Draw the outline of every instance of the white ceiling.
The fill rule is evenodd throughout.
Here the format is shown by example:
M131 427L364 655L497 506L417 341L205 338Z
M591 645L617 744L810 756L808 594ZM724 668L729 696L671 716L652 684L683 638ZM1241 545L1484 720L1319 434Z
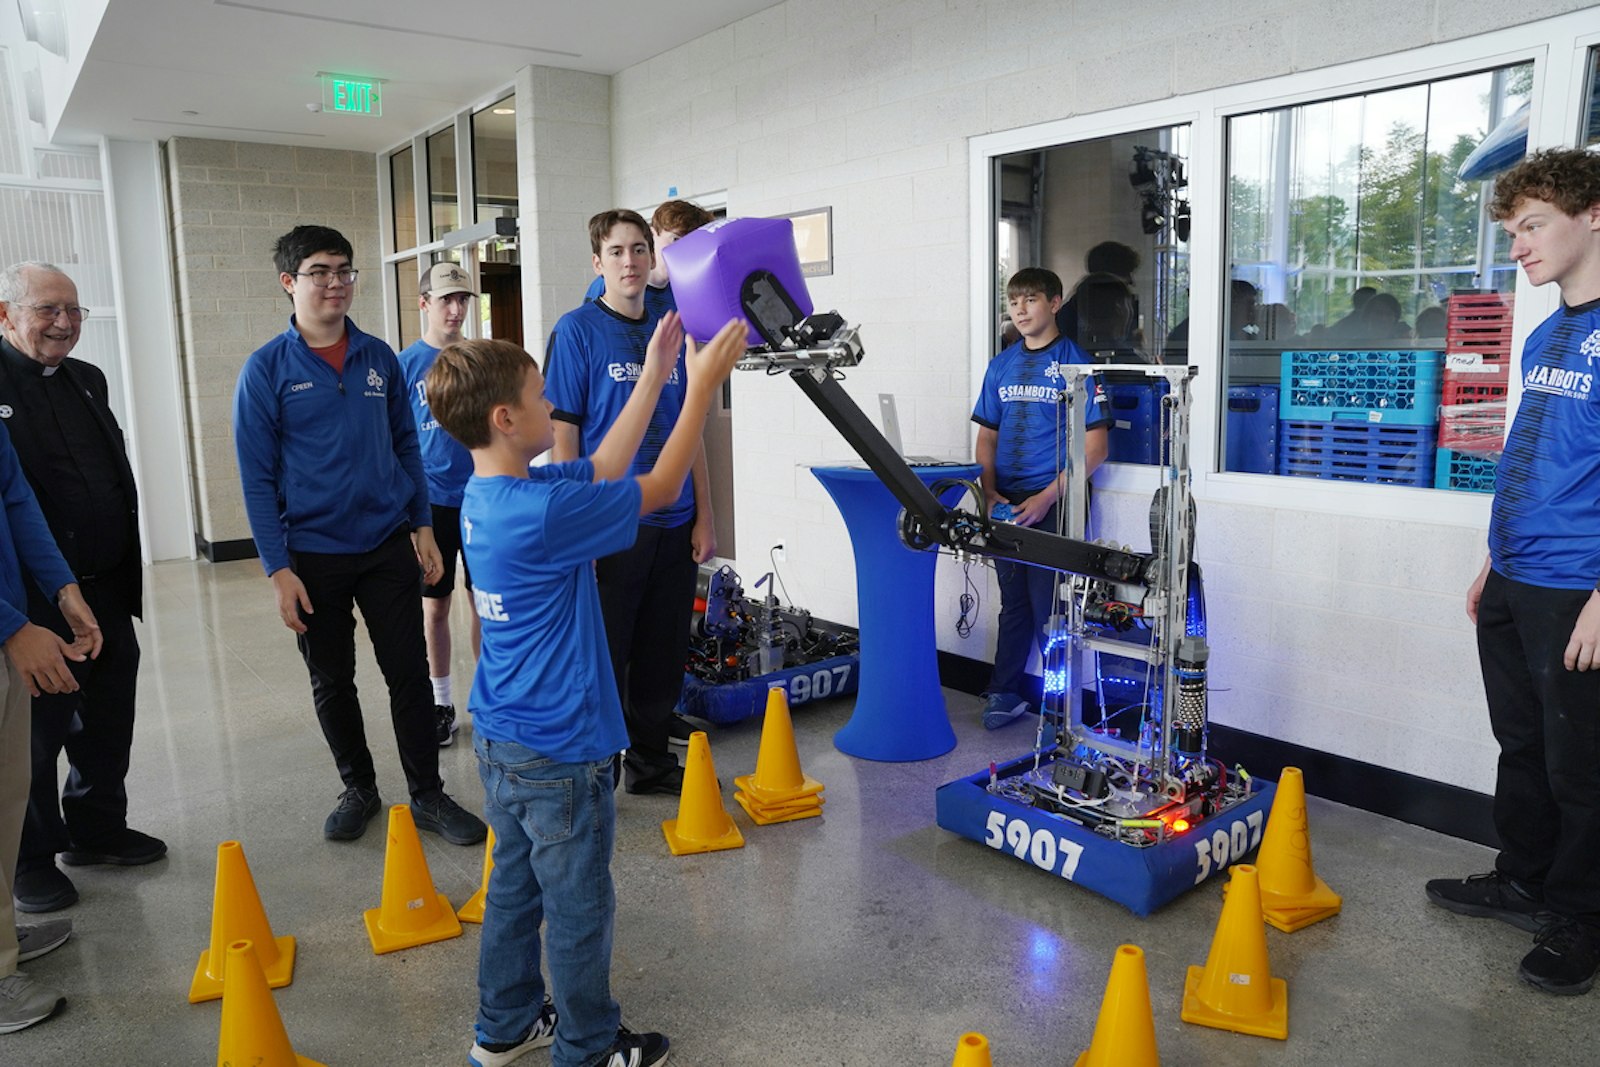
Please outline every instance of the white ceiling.
M91 141L97 134L140 139L190 136L367 150L383 150L462 108L490 102L528 64L611 74L770 6L778 0L469 0L462 2L411 0L110 0L55 130L56 141ZM320 70L384 79L382 118L310 111L306 105L321 101Z

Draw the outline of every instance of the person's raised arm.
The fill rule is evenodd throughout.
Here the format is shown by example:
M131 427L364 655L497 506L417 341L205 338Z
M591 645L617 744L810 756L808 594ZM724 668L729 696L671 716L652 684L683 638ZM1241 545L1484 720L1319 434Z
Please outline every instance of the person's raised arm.
M595 481L613 480L628 473L654 411L661 392L675 364L684 337L678 313L670 310L659 320L648 345L641 375L622 411L592 455Z
M704 422L715 394L745 351L747 329L741 319L729 321L703 350L697 348L692 340L688 342L686 361L688 376L687 395L677 421L652 470L638 479L641 489L640 515L647 514L675 501L681 492L683 483L700 448Z

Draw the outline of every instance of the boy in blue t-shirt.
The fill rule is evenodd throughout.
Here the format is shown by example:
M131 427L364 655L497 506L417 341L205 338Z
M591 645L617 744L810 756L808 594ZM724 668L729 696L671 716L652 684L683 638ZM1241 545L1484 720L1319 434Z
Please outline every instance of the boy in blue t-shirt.
M426 380L431 409L445 430L471 450L475 467L462 502L463 550L475 576L474 602L482 623L482 649L470 702L487 820L495 831L494 871L488 887L479 963L479 1008L469 1062L479 1067L502 1067L532 1049L551 1044L554 1067L649 1067L668 1060L667 1038L624 1030L609 984L615 899L609 864L614 843L616 759L629 740L612 671L593 562L633 544L640 517L676 500L696 453L709 403L744 349L744 325L731 321L702 352L688 346L682 407L650 470L630 477L634 456L678 362L683 333L675 311L664 316L642 356L633 391L606 435L583 458L531 468L529 462L553 446L554 432L542 374L524 350L505 341L464 341L442 350ZM554 998L547 998L540 972L541 921Z
M1014 508L1011 523L1060 530L1060 507L1069 488L1065 469L1067 442L1062 403L1066 381L1058 366L1091 362L1082 350L1059 333L1056 317L1064 295L1058 275L1038 267L1018 271L1007 284L1008 310L1021 338L990 361L972 418L979 426L975 453L989 510L1005 502ZM1029 707L1020 694L1030 649L1037 643L1042 654L1048 620L1055 610L1057 572L1010 561L995 561L1001 604L997 627L995 661L982 716L984 726L991 731L1018 719ZM1093 474L1108 453L1108 418L1104 416L1098 383L1090 379L1085 442L1087 476Z
M424 379L439 351L462 339L465 322L478 308L478 295L471 286L471 277L458 263L440 262L423 271L419 283L419 307L426 316L423 337L397 354L407 384L407 394L417 426L417 437L428 488L434 535L443 568L439 578L422 586L423 620L430 682L433 692L436 738L440 748L452 745L457 728L451 673L452 649L450 618L457 558L460 554L460 507L463 489L473 470L470 454L441 428L429 409ZM471 618L470 640L475 657L481 640L477 616ZM470 571L463 566L463 586L470 596L472 585Z
M1519 968L1520 978L1550 993L1571 995L1589 992L1600 968L1600 723L1600 374L1600 156L1578 148L1536 152L1498 178L1490 211L1513 239L1510 253L1533 285L1557 284L1564 305L1531 334L1521 355L1522 395L1498 468L1488 535L1489 557L1467 593L1467 615L1475 624L1491 726L1500 749L1493 815L1501 846L1493 871L1463 879L1434 879L1425 886L1430 902L1463 915L1495 918L1538 935Z

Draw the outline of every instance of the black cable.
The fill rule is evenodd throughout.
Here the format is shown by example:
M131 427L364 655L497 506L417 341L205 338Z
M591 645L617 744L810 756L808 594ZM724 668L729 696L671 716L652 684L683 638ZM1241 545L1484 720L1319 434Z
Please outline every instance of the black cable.
M783 592L783 596L790 609L794 609L795 605L786 588L783 582L776 558L776 551L780 546L775 545L769 551L769 559L772 564L774 577L779 587Z
M960 596L958 602L960 613L955 624L955 629L958 636L964 639L970 636L974 628L976 611L981 602L977 589L970 577L971 560L967 559L963 564L963 579L966 588Z

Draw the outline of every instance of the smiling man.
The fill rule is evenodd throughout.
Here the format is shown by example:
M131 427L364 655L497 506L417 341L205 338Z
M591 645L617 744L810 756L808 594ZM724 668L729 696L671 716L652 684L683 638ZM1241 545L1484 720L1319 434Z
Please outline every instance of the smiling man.
M462 845L483 841L486 825L444 793L440 779L433 707L428 686L418 579L436 583L443 569L433 535L428 489L399 363L385 341L362 333L347 316L357 279L351 244L337 230L302 225L279 239L274 250L280 285L294 306L288 329L252 354L239 377L234 404L234 433L248 520L283 623L293 631L309 672L315 710L345 788L323 828L328 840L354 840L382 809L355 683L354 608L359 606L389 691L390 713L417 827Z
M625 775L628 792L677 794L681 789L682 769L668 747L673 712L682 688L698 562L715 552L707 530L710 518L708 482L692 475L672 502L641 517L633 547L598 559L596 570L608 643L629 736ZM655 262L653 234L643 218L631 210L601 212L588 223L595 271L604 279L604 293L560 318L550 339L545 374L555 427L553 457L557 463L592 455L620 415L643 372L647 345L661 314L652 311L644 293ZM635 475L646 474L654 466L683 405L686 386L681 353L656 404L632 468ZM698 452L694 467L704 470L703 452Z
M78 890L57 864L133 866L156 862L168 851L163 841L127 826L128 799L125 784L134 729L139 647L132 620L142 614L142 558L137 517L137 492L121 430L109 406L107 380L98 367L68 356L78 342L85 312L72 279L49 263L21 263L0 272L0 414L53 537L103 629L104 651L96 660L73 664L79 691L38 694L32 702L32 782L13 891L20 910L48 913L76 902ZM70 641L72 635L56 604L31 581L27 583L29 619ZM57 760L64 750L68 758L67 782L58 790Z
M1536 152L1497 180L1491 212L1512 238L1511 255L1534 285L1556 284L1563 305L1528 337L1522 356L1523 393L1498 469L1488 535L1489 557L1467 594L1467 615L1475 623L1491 725L1500 747L1493 816L1502 846L1493 871L1459 880L1430 880L1425 890L1432 903L1459 914L1494 918L1536 934L1534 947L1520 962L1520 978L1553 994L1588 993L1600 968L1600 739L1600 380L1600 155L1577 149Z
M457 727L451 679L452 643L449 623L457 560L461 555L460 509L464 488L473 471L470 453L439 426L428 404L425 380L441 349L462 339L465 323L478 306L469 274L457 263L440 262L424 271L419 282L419 307L426 317L423 337L399 353L416 427L429 490L434 536L440 552L442 571L438 579L422 586L423 612L430 683L434 693L436 741L442 747L452 744ZM471 617L471 643L476 657L480 639L480 621L475 613ZM472 586L470 573L462 557L463 586L470 598Z

